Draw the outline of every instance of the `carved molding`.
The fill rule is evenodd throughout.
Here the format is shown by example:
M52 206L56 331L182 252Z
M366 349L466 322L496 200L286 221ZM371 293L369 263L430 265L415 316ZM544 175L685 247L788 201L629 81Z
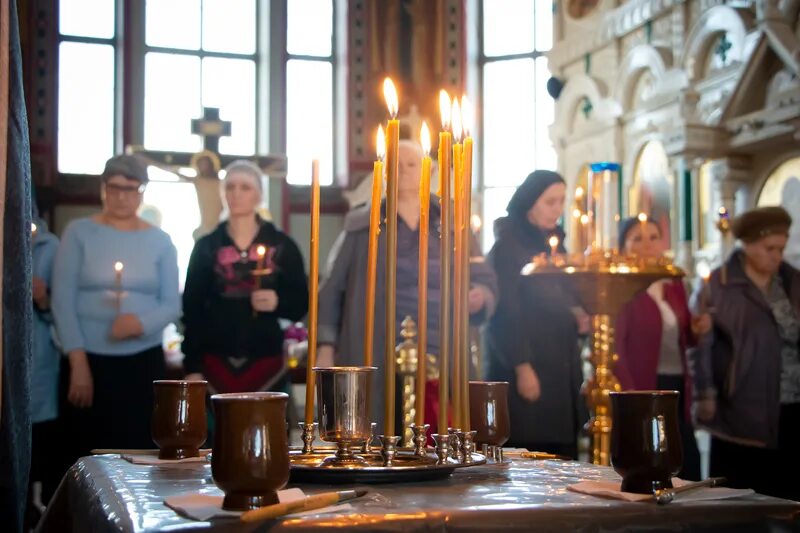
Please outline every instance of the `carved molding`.
M642 44L636 46L627 54L619 68L617 82L614 88L613 98L622 105L624 111L631 110L633 106L633 88L644 70L649 70L653 76L655 82L659 82L665 75L672 61L671 51L662 47L655 47L650 45Z
M569 78L557 102L556 107L555 121L551 128L551 134L554 139L564 138L572 133L572 127L576 111L586 97L592 103L592 115L589 123L612 123L615 118L621 115L621 109L618 103L609 98L609 90L602 81L584 74L580 74Z
M731 57L732 63L743 62L746 58L746 37L752 25L752 17L739 10L723 5L718 5L704 12L694 23L686 41L686 45L680 63L686 71L690 81L695 81L703 77L706 60L708 56L709 48L720 34L725 33L731 46L727 53Z
M594 32L589 34L583 32L576 37L555 45L553 49L548 55L554 70L560 69L563 65L573 62L586 54L604 46L614 39L624 36L648 21L655 19L666 13L674 7L685 4L686 0L630 0L619 7L599 16Z

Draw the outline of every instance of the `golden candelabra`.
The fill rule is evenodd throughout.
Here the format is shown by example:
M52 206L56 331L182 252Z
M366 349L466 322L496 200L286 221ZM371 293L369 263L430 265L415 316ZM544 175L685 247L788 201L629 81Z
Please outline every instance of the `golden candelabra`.
M522 274L531 278L554 280L561 284L577 298L584 310L592 316L592 333L590 362L594 369L593 375L589 377L584 386L587 402L592 414L586 428L592 439L592 460L593 464L610 465L611 416L609 392L620 390L620 385L613 372L613 366L618 357L615 350L614 326L619 310L639 292L659 279L683 277L683 272L665 259L649 260L619 254L614 251L608 252L598 252L586 254L565 255L559 254L549 257L544 254L537 256L523 268Z

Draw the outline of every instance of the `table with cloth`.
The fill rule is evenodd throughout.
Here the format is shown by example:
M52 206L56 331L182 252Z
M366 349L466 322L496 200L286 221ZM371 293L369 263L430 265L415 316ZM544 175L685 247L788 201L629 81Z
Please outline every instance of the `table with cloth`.
M318 512L255 524L245 524L234 518L215 518L208 521L195 521L182 517L164 504L165 498L188 493L221 494L213 482L209 465L202 463L163 465L135 465L115 454L81 458L64 477L38 531L120 531L125 532L188 531L298 531L331 529L361 531L503 531L513 530L568 531L652 530L657 529L711 531L800 531L800 503L754 494L744 497L706 501L676 501L666 505L610 499L574 492L566 487L587 480L619 481L619 477L611 468L571 461L516 459L509 465L484 465L456 470L450 478L425 482L357 485L370 491L366 496L352 501L349 509L330 512ZM352 488L353 485L307 485L298 485L307 493Z

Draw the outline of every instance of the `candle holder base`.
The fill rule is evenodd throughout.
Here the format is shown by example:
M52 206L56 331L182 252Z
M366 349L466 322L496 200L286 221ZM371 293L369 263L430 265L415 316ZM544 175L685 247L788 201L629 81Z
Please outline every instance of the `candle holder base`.
M426 448L427 442L427 433L430 427L430 424L417 425L412 423L411 428L414 435L413 439L414 445L414 453L421 457L427 456L427 452Z
M351 446L351 453L362 460L354 463L337 463L332 461L337 448L330 446L317 446L311 454L303 453L301 447L290 448L290 483L350 484L359 483L386 483L427 481L446 478L458 469L487 464L486 456L476 453L471 454L472 462L458 463L447 459L448 449L444 451L446 461L441 464L433 448L428 448L424 457L417 455L414 448L397 447L389 465L385 465L386 458L381 450L365 454L360 453L360 446Z
M312 444L316 434L317 423L311 423L299 422L298 425L301 429L302 433L301 437L304 444L303 447L303 453L308 454L313 453L313 448Z

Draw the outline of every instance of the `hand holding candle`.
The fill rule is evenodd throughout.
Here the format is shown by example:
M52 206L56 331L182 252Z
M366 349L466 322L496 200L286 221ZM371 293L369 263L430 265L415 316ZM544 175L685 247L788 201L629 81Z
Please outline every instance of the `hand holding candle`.
M554 257L558 254L559 238L554 235L549 238L548 243L550 247L551 251L551 258L556 258Z
M117 261L114 266L115 274L115 281L114 285L115 297L115 302L117 314L120 314L121 310L122 286L122 274L124 267L123 262Z

